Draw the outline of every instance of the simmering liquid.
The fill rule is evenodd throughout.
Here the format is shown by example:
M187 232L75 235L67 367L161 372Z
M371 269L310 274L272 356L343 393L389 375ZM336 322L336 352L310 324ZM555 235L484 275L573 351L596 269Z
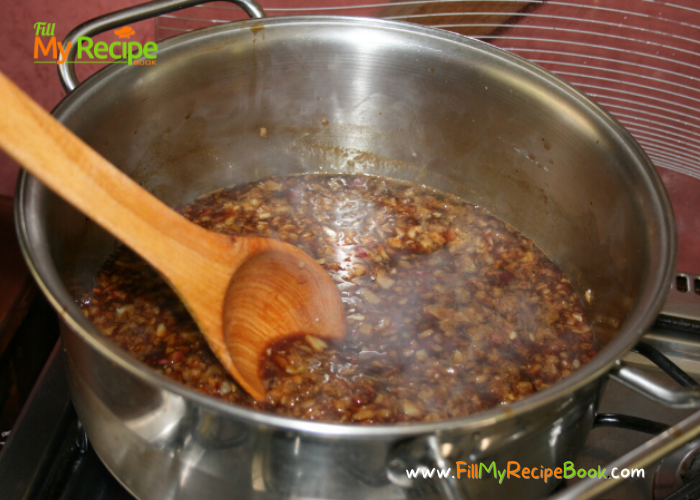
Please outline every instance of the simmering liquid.
M136 358L168 376L208 394L238 404L297 418L362 424L426 421L457 417L517 401L564 378L592 358L598 347L581 303L570 282L534 243L509 225L454 196L433 189L388 178L360 175L306 175L272 178L210 193L179 209L185 217L208 229L230 235L254 235L281 239L297 246L315 258L337 282L346 310L348 333L346 341L335 345L303 334L271 346L261 364L268 392L264 403L255 402L237 385L218 362L181 303L156 272L127 248L120 248L99 271L94 284L80 299L83 312L101 331Z

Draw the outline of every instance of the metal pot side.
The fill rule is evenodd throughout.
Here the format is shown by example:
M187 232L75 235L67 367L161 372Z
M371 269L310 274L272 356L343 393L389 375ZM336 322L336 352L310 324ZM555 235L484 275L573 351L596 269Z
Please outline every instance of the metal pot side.
M590 290L589 309L600 337L610 341L593 361L559 384L523 401L466 418L427 424L369 427L322 424L292 420L230 406L169 381L137 363L102 336L82 315L67 289L88 284L101 262L113 249L116 241L26 174L18 185L18 230L25 254L38 282L64 319L63 333L75 406L96 451L115 476L138 497L151 499L238 498L440 498L450 495L448 482L422 479L407 483L400 475L401 467L443 460L453 468L456 460L496 463L501 470L510 459L527 466L558 467L575 456L585 441L607 370L636 342L657 313L666 294L675 263L675 227L670 203L652 164L629 134L610 116L576 90L540 68L486 44L443 31L398 22L338 17L292 17L241 22L189 33L161 43L156 66L113 65L82 84L55 109L54 115L103 155L172 206L212 190L274 174L313 172L364 172L412 180L448 191L485 207L535 240L567 273L582 296ZM556 483L461 479L451 484L466 498L538 498L554 488ZM437 439L440 457L425 451L427 439Z

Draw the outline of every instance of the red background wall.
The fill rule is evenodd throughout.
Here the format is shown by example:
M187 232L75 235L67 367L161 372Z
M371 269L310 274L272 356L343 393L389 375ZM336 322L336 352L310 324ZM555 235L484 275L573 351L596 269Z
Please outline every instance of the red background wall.
M91 18L143 2L143 0L64 0L57 1L39 0L3 1L3 14L0 20L0 45L3 49L0 58L0 70L49 111L62 99L65 94L59 82L55 64L33 64L33 49L35 32L33 26L35 22L50 22L56 24L55 33L57 40L62 40L74 27ZM0 195L13 196L18 167L4 153L0 152ZM132 39L138 41L153 40L153 20L132 25L137 33ZM78 75L84 77L99 68L101 65L78 65ZM112 32L102 38L109 41L118 39Z

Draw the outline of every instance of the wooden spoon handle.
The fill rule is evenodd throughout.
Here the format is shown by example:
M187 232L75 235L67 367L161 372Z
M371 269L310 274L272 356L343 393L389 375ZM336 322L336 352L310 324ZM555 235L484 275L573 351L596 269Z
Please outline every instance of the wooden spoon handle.
M241 238L235 240L209 231L188 221L157 199L102 157L40 107L0 72L0 147L51 189L143 257L168 280L196 321L212 349L229 371L236 376L237 372L231 361L223 336L221 325L223 298L233 271L248 255L244 252L250 244Z
M167 277L172 279L178 271L170 268L173 262L182 264L198 257L198 250L207 246L202 244L215 235L189 222L168 207L111 164L45 111L0 72L0 147L48 187L157 267Z

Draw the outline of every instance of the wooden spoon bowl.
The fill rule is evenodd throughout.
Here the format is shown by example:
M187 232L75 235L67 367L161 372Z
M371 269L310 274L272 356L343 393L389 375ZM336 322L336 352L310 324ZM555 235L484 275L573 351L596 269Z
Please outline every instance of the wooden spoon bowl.
M259 360L270 345L291 335L306 334L329 340L343 340L346 332L345 314L338 289L328 274L309 256L297 248L281 241L256 237L230 237L205 230L182 217L153 196L106 160L46 112L0 72L0 147L47 186L135 251L161 273L181 299L197 323L213 352L240 385L259 402L265 398L265 392Z

